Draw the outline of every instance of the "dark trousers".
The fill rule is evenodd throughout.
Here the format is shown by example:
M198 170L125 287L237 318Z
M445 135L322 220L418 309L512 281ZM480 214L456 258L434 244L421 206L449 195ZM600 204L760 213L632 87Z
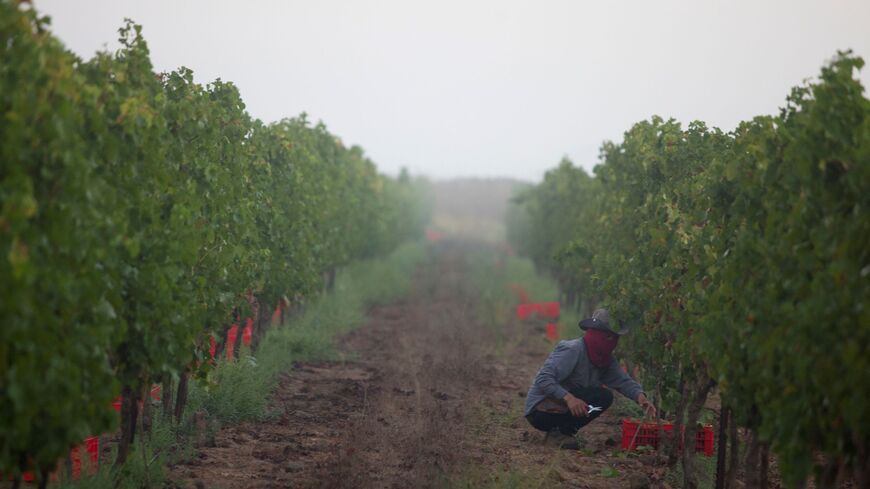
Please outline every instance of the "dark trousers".
M564 413L553 413L533 410L526 418L533 427L539 430L548 432L557 428L562 434L573 435L581 428L595 419L611 406L614 397L610 390L600 387L582 387L577 389L570 391L573 396L584 401L589 405L602 408L602 410L594 412L587 416L575 417L570 412Z

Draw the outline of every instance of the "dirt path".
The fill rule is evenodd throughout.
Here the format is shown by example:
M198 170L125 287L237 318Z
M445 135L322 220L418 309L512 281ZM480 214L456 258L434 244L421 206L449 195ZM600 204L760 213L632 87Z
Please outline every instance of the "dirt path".
M551 347L540 332L521 324L506 325L515 344L492 346L489 326L476 323L475 297L465 276L461 251L448 249L437 254L434 264L424 270L407 302L371 310L368 324L340 340L341 349L348 356L344 362L302 363L282 378L273 401L281 415L268 422L227 427L216 434L214 447L201 447L194 461L174 467L170 476L179 487L234 488L403 488L443 486L460 479L474 486L499 472L528 478L540 487L642 487L642 482L656 479L655 469L640 457L620 458L611 456L618 449L619 419L612 409L582 431L588 448L584 453L557 450L541 446L542 435L530 428L521 415L527 385ZM619 472L608 477L601 474L608 466Z

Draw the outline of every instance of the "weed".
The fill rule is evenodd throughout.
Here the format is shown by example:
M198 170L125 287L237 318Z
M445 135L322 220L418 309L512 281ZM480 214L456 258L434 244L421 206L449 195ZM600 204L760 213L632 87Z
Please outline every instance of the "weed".
M583 449L588 447L589 444L588 441L582 433L581 431L578 431L574 436L576 442L577 442L579 449Z
M644 417L643 409L635 402L628 399L622 396L614 396L614 402L611 408L616 415L623 418L628 418L635 419Z

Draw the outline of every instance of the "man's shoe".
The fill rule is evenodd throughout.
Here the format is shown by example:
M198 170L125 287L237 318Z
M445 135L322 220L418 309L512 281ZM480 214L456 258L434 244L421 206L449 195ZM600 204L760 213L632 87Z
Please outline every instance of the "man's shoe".
M572 450L577 450L580 448L578 443L574 436L564 434L557 430L554 430L549 432L545 435L544 444L551 447Z

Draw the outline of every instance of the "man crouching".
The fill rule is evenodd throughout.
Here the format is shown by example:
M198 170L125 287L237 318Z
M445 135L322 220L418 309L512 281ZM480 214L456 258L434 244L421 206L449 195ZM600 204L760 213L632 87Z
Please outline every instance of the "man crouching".
M525 416L533 427L547 433L546 443L568 449L578 449L574 436L578 430L602 414L613 402L613 393L602 384L637 402L645 411L648 416L655 416L655 408L645 395L640 385L623 371L612 354L617 345L620 336L628 332L623 326L616 332L610 328L608 310L598 308L591 317L580 322L579 327L586 332L580 339L559 342L537 374L528 392L525 407Z

